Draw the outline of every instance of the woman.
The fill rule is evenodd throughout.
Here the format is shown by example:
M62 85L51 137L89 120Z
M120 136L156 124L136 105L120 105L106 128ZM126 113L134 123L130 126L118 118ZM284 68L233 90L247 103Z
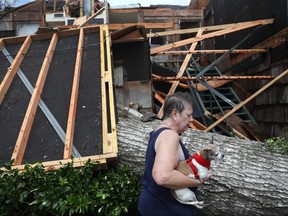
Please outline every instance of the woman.
M187 129L189 123L193 121L192 112L192 97L187 93L176 93L166 98L163 109L163 121L154 131L150 133L150 137L147 148L144 174L143 179L143 188L138 203L138 210L141 215L166 215L182 215L196 215L197 211L196 207L179 203L173 196L169 189L178 189L188 187L194 187L193 191L204 182L197 179L192 179L187 177L175 169L179 161L183 161L191 156L188 151L181 141L179 135ZM209 175L206 180L212 176Z

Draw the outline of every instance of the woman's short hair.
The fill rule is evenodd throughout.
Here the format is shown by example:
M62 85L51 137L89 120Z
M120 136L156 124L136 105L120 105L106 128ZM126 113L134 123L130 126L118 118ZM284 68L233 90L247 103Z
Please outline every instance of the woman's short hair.
M163 110L163 117L164 119L170 116L171 113L173 109L176 109L181 114L187 104L191 105L192 108L192 98L190 94L186 92L185 93L181 92L178 92L168 96L165 100Z

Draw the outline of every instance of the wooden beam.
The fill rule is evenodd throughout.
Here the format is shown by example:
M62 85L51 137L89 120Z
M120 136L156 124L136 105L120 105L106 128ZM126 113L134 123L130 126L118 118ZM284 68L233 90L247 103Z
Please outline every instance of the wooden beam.
M78 26L78 28L80 28L86 25L93 19L97 16L101 14L105 9L105 7L103 7L97 11L95 12L97 13L95 13L86 20L85 22Z
M179 35L183 34L196 33L198 32L200 28L203 29L203 32L211 31L215 31L224 29L229 28L237 28L239 25L248 24L252 21L246 21L248 22L244 22L229 24L218 25L201 27L187 29L179 30L174 30L161 32L153 33L147 33L147 36L148 38L153 37L159 37L168 36ZM265 19L267 20L262 20L262 25L267 24L271 24L273 23L273 19Z
M70 3L69 0L65 0L65 10L66 16L70 16L69 3Z
M182 77L185 71L188 64L189 63L192 56L192 54L187 54L181 66L179 71L178 72L176 77ZM177 80L173 82L172 86L171 86L167 96L168 96L174 93L179 83L179 81ZM163 108L164 104L162 104L162 105L157 115L159 116L157 117L161 119L163 114ZM198 42L196 42L192 44L189 50L190 51L191 51L195 50ZM201 37L203 30L200 29L196 36L197 37Z
M203 77L197 78L204 81L213 80L235 80L258 79L272 79L275 77L271 76L201 76ZM152 74L152 80L157 82L158 81L173 81L177 80L181 81L196 80L198 79L195 77L162 77Z
M117 154L115 153L111 153L109 154L105 154L90 156L83 157L70 159L71 158L67 159L59 160L42 162L41 164L43 165L46 171L50 171L54 170L59 169L65 165L65 164L70 163L73 161L73 167L80 167L84 166L87 161L90 160L94 162L99 163L99 165L106 165L108 160L116 159L117 158ZM24 171L25 169L25 165L16 165L12 166L12 169L17 169L20 171ZM35 167L37 164L38 163L34 164L31 164L31 167ZM0 170L5 170L5 168L3 166Z
M196 54L219 54L224 53L230 51L228 50L196 50L192 51L167 51L156 53L156 55L179 55ZM238 54L240 53L245 54L262 53L266 53L267 51L267 49L235 49L237 50L233 50L232 53L236 53Z
M103 148L103 152L104 154L109 152L108 143L108 130L107 107L107 102L106 97L107 99L106 88L106 84L105 80L106 72L106 59L105 52L106 54L105 47L105 40L106 40L105 36L106 36L103 30L103 26L101 24L100 29L100 59L101 79L101 92L102 98L101 96L102 114L102 139L103 143L102 144Z
M47 26L46 19L46 0L44 1L42 0L42 4L41 15L41 26Z
M0 52L2 50L5 45L4 40L2 39L0 39Z
M220 123L232 114L234 113L242 107L253 99L261 93L272 85L280 79L287 74L288 74L288 68L287 70L283 72L275 78L260 89L253 94L248 98L237 105L230 111L223 116L211 125L205 129L205 131L209 131Z
M84 8L83 0L80 0L80 16L81 18L84 14L84 12L82 11L84 11L83 7Z
M32 95L25 115L14 149L11 160L12 159L14 159L14 165L20 165L22 162L29 136L37 109L40 98L46 78L52 58L57 43L58 37L57 33L54 33L41 68L34 90Z
M94 5L95 0L90 0L91 8L91 14L94 14L95 12L95 3Z
M140 25L144 26L147 29L172 29L173 27L173 22L167 22L163 23L126 23L112 24L108 24L110 30L116 30L124 28L131 26Z
M53 0L53 12L56 12L56 0Z
M231 127L233 133L238 137L242 139L249 140L251 140L245 136L245 135L241 133L237 130L235 128ZM219 116L215 115L211 113L207 110L205 110L204 115L208 116L206 117L211 117L215 119L219 119ZM206 129L205 127L204 131Z
M141 18L145 17L145 19L167 19L172 18L183 19L185 16L185 19L190 20L194 20L199 21L204 18L203 17L203 10L193 10L189 9L183 10L174 10L170 8L145 8L141 7L143 8L121 8L110 9L109 13L113 15L114 14L120 14L125 16L126 14L137 13L141 14Z
M7 92L19 67L23 60L31 44L32 40L30 36L28 36L22 45L20 49L12 63L10 67L9 67L3 80L1 83L0 88L0 103L1 105ZM1 40L2 44L2 49L4 45L4 44Z
M205 82L209 85L209 86L213 88L217 88L228 83L232 81L233 80L209 80ZM197 91L199 92L208 90L208 88L200 83L190 83L193 88ZM181 88L189 89L189 85L182 83L178 83L178 87L183 87ZM165 82L169 83L173 85L174 81L165 80ZM152 75L155 76L157 75Z
M103 28L105 38L108 38L105 40L106 50L106 57L107 71L105 72L106 76L106 81L108 85L109 105L109 112L111 128L111 132L109 133L108 134L108 153L112 152L117 153L118 151L117 137L116 130L116 125L115 106L114 99L115 101L114 94L114 90L112 72L112 66L111 55L112 57L111 48L111 39L109 30L108 25L104 25Z
M202 20L204 17L204 15L203 10L193 10L189 9L183 10L174 10L170 8L169 9L171 10L161 10L157 9L147 10L141 10L141 13L143 13L143 17L145 17L145 19L173 19L175 23L176 22L178 21L175 21L181 19L183 20L185 16L186 21L187 20L192 20L197 22Z
M202 35L199 37L195 36L197 37L190 38L176 42L165 45L151 49L150 52L151 55L155 55L157 53L165 51L171 49L183 46L189 44L201 41L205 39L211 38L227 34L245 29L253 27L260 25L263 25L268 23L266 19L266 22L263 22L263 20L258 20L256 21L252 21L248 23L242 24L240 24L236 27L231 27L221 30L214 32L209 33Z
M206 128L207 127L195 119L193 119L193 121L189 123L189 127L200 130L205 130Z
M118 152L116 129L114 101L112 77L111 54L110 48L111 46L111 41L110 41L108 25L102 25L100 32L100 39L101 61L101 81L102 103L102 123L103 145L103 153ZM111 132L108 131L108 115L110 116ZM109 101L107 101L107 97L109 97Z
M78 94L80 78L80 74L82 63L82 58L84 39L84 32L83 27L80 31L78 43L77 54L75 64L74 75L71 94L70 105L68 116L68 120L67 124L66 135L64 150L64 154L63 158L68 160L71 156L72 151L74 134L75 124L77 106Z
M144 8L113 8L111 9L110 10L110 14L120 14L118 13L122 14L135 13L145 12L144 11L149 14L155 11L157 12L161 12L165 11L170 13L169 14L171 13L171 8L159 8L155 9L147 8L148 9Z

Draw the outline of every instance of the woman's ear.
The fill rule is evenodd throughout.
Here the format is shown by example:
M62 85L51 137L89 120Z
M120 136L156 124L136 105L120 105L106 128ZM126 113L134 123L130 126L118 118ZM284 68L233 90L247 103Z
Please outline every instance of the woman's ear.
M171 113L171 117L174 121L176 118L176 114L177 116L178 111L174 108Z

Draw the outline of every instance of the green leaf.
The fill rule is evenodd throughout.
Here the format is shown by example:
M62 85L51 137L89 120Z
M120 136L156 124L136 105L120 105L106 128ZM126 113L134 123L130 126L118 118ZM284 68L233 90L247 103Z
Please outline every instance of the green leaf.
M21 203L23 203L27 197L29 193L27 192L29 191L25 191L20 194L20 198L19 199Z

